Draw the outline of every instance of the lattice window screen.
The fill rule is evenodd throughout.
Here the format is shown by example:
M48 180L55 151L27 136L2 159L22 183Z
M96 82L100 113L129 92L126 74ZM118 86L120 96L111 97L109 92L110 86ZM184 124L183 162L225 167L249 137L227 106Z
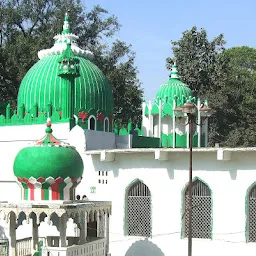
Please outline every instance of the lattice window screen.
M248 211L249 209L248 216L248 242L256 242L256 184L251 190L249 194L249 204Z
M201 181L197 179L193 182L192 189L192 238L202 238L211 239L211 234L212 216L211 214L212 210L212 206L211 193L209 188L206 184ZM189 198L189 188L188 186L185 193L184 204L184 210L185 212L183 218L183 236L188 238L188 220Z
M138 181L132 185L129 189L127 195L127 210L126 214L127 234L130 236L136 236L151 237L151 195L150 191L147 186L143 182Z

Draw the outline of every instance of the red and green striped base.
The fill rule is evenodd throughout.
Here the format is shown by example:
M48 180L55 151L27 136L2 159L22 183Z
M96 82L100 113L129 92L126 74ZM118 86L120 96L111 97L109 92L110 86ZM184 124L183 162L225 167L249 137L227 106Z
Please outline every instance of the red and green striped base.
M33 177L28 178L22 178L18 177L18 182L22 185L23 189L22 198L24 200L75 200L75 190L76 186L81 182L82 177L76 178L69 178L69 177L64 179L60 177L55 179L51 177L45 179L41 177L37 179Z

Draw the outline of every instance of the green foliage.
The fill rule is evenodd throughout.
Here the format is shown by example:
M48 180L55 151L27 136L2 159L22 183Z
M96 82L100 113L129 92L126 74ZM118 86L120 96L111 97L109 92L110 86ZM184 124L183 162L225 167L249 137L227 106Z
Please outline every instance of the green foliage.
M256 119L255 113L256 103L256 49L245 46L243 47L236 47L226 50L225 53L226 57L230 60L228 72L227 86L225 88L224 92L228 100L230 113L229 114L228 124L225 136L226 136L226 146L255 146L256 142L256 131L255 127Z
M255 73L256 65L256 49L245 47L237 47L226 50L224 48L225 43L222 33L211 41L208 39L206 31L202 28L199 32L195 26L190 30L184 32L182 38L178 41L173 41L173 52L177 62L182 81L189 85L193 92L194 96L209 100L210 107L214 108L214 115L210 118L209 129L209 142L211 146L218 142L223 146L255 146L256 138L256 132L254 128L256 119L252 112L256 106L256 77ZM173 64L173 59L167 57L167 69Z
M0 54L0 101L11 101L15 104L20 83L22 79L30 67L38 60L37 53L39 50L52 47L53 43L53 37L62 31L63 20L65 12L69 9L71 32L79 36L79 47L88 49L93 52L95 56L95 62L108 78L113 88L115 103L115 117L127 122L129 118L136 120L140 117L141 110L140 107L142 95L142 91L137 76L137 69L134 64L135 53L131 51L131 47L124 42L116 41L114 37L120 26L115 16L109 14L108 11L98 6L89 11L83 6L79 0L70 0L66 1L56 0L22 0L18 1L10 0L1 3L0 13L1 21Z

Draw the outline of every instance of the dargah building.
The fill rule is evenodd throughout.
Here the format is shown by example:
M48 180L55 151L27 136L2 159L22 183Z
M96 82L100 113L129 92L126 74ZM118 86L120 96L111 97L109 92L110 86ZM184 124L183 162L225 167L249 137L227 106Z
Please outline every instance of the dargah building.
M142 124L137 124L130 122L125 126L114 121L113 114L114 103L111 85L103 73L93 62L93 54L80 48L77 44L78 37L73 34L66 14L62 32L54 37L55 42L52 48L38 51L39 60L28 70L20 85L17 102L17 109L12 109L9 103L1 104L0 129L0 147L1 161L0 184L0 255L107 256L159 256L188 255L188 242L192 240L192 253L197 256L236 255L254 255L256 245L256 148L232 148L208 147L208 121L210 102L193 97L191 89L179 79L178 67L175 62L169 77L164 85L155 85L156 95L154 101L142 101ZM193 159L191 190L189 190L189 160ZM194 125L186 125L193 115ZM190 145L193 147L191 155Z

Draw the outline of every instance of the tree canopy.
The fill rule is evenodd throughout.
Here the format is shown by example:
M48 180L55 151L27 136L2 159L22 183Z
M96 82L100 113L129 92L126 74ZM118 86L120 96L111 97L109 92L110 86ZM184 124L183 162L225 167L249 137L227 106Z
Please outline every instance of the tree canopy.
M199 32L195 26L192 29L184 32L181 39L177 41L172 41L174 56L177 61L178 68L182 81L189 85L193 92L194 96L209 100L210 107L214 109L213 115L210 119L209 132L209 142L211 146L218 142L223 146L254 146L256 141L255 130L253 127L255 123L255 118L252 111L255 107L256 85L255 81L256 49L247 47L237 47L226 50L224 38L222 34L209 41L206 30L202 29ZM167 68L170 68L173 62L173 58L167 58Z
M11 101L15 104L20 83L22 79L30 67L38 60L37 53L40 49L49 48L53 45L53 37L62 30L63 20L65 12L69 11L71 29L73 33L79 36L79 47L93 51L95 57L94 61L108 78L112 86L115 102L114 117L126 123L130 118L135 121L139 121L141 114L141 106L142 92L141 85L137 77L138 71L134 64L135 54L131 49L131 45L115 39L116 34L120 28L117 18L106 10L97 5L92 10L88 10L83 6L79 0L70 0L64 2L60 0L51 0L47 1L41 0L11 0L6 2L2 1L0 11L1 23L0 46L0 101Z

